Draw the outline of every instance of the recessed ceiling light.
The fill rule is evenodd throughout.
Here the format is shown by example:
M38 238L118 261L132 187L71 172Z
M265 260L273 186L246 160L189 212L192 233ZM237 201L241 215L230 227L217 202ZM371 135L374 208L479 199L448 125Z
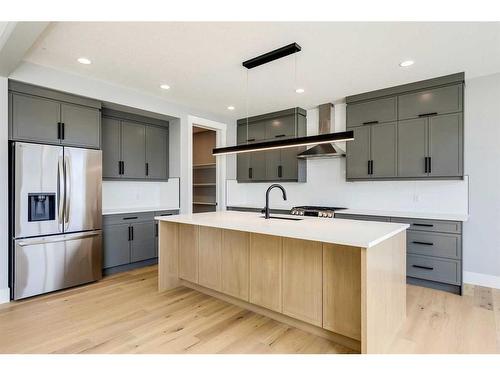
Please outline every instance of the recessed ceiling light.
M77 59L78 62L85 65L88 65L92 63L90 59L83 57L81 57Z
M233 111L231 110L235 110L235 107L233 106L228 106L227 109Z
M301 94L305 92L306 91L302 88L297 88L295 91L296 93Z
M170 86L167 84L162 84L161 83L160 88L166 90L170 89Z
M414 64L414 61L412 60L407 60L402 62L398 65L401 67L406 67L410 66Z

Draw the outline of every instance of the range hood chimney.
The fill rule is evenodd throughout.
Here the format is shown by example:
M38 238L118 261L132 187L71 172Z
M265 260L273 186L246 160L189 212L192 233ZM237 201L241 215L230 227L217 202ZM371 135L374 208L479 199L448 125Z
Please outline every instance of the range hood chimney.
M303 152L297 155L297 158L304 159L320 158L341 157L345 157L345 152L341 149L335 144L325 143L327 144L319 144L310 148ZM332 109L335 110L333 103L326 103L319 106L319 130L318 134L326 134L335 132L334 123L332 127Z

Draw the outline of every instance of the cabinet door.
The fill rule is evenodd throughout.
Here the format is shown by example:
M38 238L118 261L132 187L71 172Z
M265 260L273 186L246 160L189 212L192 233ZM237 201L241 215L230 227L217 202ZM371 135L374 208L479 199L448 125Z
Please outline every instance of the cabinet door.
M185 224L179 224L179 278L190 281L194 283L198 283L198 235L199 231L197 226Z
M249 301L255 304L278 312L282 312L282 238L280 237L251 233L250 248L250 292Z
M357 340L361 340L361 249L357 249L349 246L345 246L329 244L323 244L323 328Z
M269 140L276 140L286 138L291 138L295 136L296 132L296 120L297 116L293 115L282 117L265 121L266 127L266 138Z
M247 143L247 137L248 139L247 132L247 125L245 124L241 124L237 125L237 143L238 145Z
M135 262L153 258L155 257L155 224L152 220L151 222L135 223L131 224L132 230L131 253L131 262Z
M377 177L381 178L386 177L395 177L397 174L397 122L373 125L371 127L370 143L372 166L372 177Z
M249 172L250 180L263 181L267 180L267 158L266 151L261 151L255 152L248 153L249 167Z
M242 154L237 154L237 180L241 182L244 181L249 181L250 179L250 171L249 156L251 156L247 153L240 153Z
M281 159L281 150L272 150L268 151L265 151L266 157L266 180L271 181L276 181L280 179L282 174Z
M222 236L222 229L200 226L199 229L199 245L198 266L199 272L198 283L205 287L219 291L221 290L221 258Z
M147 178L152 179L161 179L165 180L168 179L168 131L166 128L162 128L150 126L145 126L146 148Z
M223 242L221 260L221 275L222 279L221 288L222 292L243 300L248 301L249 297L249 254L250 234L247 232L228 230L223 230Z
M103 178L116 178L121 177L120 172L119 163L121 159L121 154L120 150L121 144L121 126L119 120L103 117L102 120L102 150Z
M448 86L402 95L398 97L398 118L403 119L416 118L422 115L433 113L438 115L462 111L462 102L463 84L456 84L458 85Z
M145 126L143 125L126 121L122 121L121 132L121 148L124 172L122 177L129 178L140 178L142 179L146 177L145 170L146 169L145 162Z
M322 293L323 287L322 266L323 262L322 243L318 242L286 238L283 238L283 313L290 316L320 327L322 326Z
M58 136L58 124L60 121L60 104L55 101L47 99L17 94L13 94L12 99L12 135L14 139L36 141L52 143L60 143Z
M384 122L391 122L397 120L397 101L395 96L391 98L386 98L351 104L347 104L346 112L347 122L346 126L350 127L362 125L367 123Z
M306 147L295 147L291 148L285 148L280 151L280 161L281 173L280 180L297 180L298 176L299 160L297 159L297 155L302 152L305 151Z
M353 128L354 134L354 140L352 141L346 142L346 178L369 178L368 169L368 162L370 159L370 126L360 126L362 127Z
M398 122L398 140L397 144L398 156L398 177L423 177L427 176L425 165L425 158L427 154L427 118L420 118L422 119L417 119L402 121Z
M100 140L101 128L101 113L99 109L69 104L63 103L65 104L61 104L61 122L64 123L64 137L62 141L63 145L78 146L92 148L100 148L101 144Z
M103 226L103 268L108 268L130 263L130 253L129 230L129 224L121 224L117 225Z
M429 175L438 177L463 176L463 159L462 155L463 145L462 114L457 113L429 118L429 145L430 171Z
M247 141L250 142L261 141L266 139L267 137L266 130L266 123L262 122L255 122L257 123L252 123L248 125L248 136Z

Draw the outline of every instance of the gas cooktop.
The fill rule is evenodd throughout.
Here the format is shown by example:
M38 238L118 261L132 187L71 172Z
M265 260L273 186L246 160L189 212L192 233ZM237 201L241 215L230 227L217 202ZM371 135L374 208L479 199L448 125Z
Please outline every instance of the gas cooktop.
M334 217L334 212L339 210L346 209L343 207L334 207L312 206L296 206L291 209L290 214L294 215L305 216L332 218Z

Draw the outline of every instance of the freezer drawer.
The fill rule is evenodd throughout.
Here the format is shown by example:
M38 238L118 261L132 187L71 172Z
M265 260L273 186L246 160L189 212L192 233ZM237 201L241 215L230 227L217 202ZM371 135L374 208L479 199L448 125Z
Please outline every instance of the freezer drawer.
M93 281L98 280L102 277L102 230L69 234L16 240L14 248L14 299L20 299Z

